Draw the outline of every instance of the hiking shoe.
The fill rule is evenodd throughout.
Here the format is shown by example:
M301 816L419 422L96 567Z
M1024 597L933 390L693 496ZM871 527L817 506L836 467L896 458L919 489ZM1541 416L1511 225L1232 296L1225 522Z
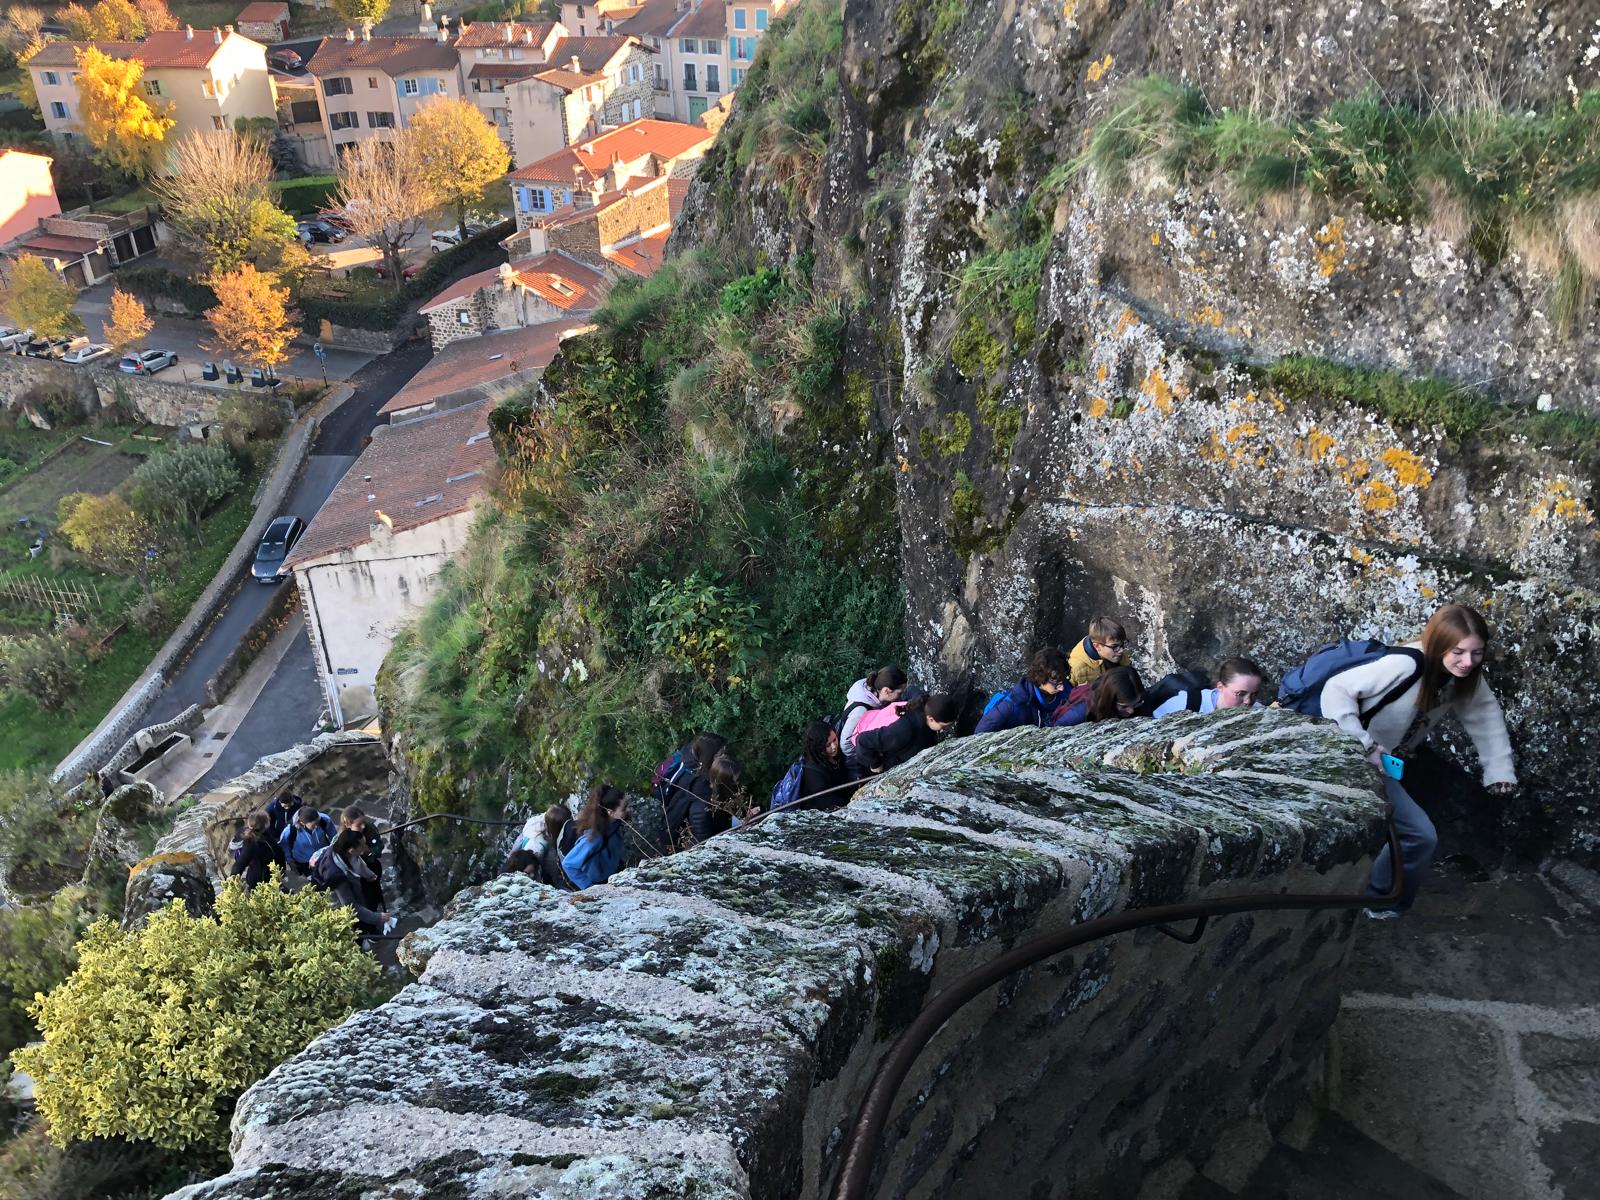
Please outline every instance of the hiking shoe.
M1365 908L1362 913L1366 918L1374 920L1398 920L1403 914L1399 909L1379 909Z

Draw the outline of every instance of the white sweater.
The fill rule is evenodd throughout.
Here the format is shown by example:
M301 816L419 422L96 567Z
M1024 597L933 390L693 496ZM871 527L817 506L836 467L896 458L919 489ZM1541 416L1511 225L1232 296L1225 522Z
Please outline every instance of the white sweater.
M1407 736L1416 713L1421 687L1421 680L1377 714L1366 729L1362 727L1359 714L1409 677L1415 669L1415 659L1403 654L1388 654L1372 662L1335 675L1323 687L1321 700L1322 714L1356 738L1369 750L1378 743L1397 755L1422 743L1445 713L1453 711L1472 740L1480 760L1484 785L1516 782L1512 750L1501 708L1483 671L1470 697L1458 697L1437 705L1426 714L1408 740ZM1410 643L1412 648L1420 649L1420 643Z

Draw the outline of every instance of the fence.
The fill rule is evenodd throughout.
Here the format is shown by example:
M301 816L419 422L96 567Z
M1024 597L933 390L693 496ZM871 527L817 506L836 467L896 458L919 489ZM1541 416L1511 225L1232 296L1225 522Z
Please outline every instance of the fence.
M91 613L100 611L103 606L97 587L92 583L80 585L65 584L41 577L23 577L0 581L0 596L18 605L50 610L61 623L89 617Z

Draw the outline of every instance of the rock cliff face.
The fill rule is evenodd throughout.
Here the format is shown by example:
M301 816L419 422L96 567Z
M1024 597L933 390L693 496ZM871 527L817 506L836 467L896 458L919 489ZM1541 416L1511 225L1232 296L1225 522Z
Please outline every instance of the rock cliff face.
M462 894L439 925L410 937L404 956L419 980L381 1008L354 1016L245 1094L234 1117L234 1173L177 1194L184 1200L264 1200L294 1194L388 1200L406 1196L784 1199L827 1195L844 1133L876 1062L932 989L1034 934L1117 910L1224 892L1356 891L1383 824L1368 772L1349 740L1291 714L1260 711L1048 731L1029 729L948 743L880 779L841 812L788 814L616 876L610 884L574 897L509 875ZM1353 913L1246 915L1222 922L1194 949L1149 932L1104 942L1006 981L946 1026L904 1088L881 1163L887 1195L982 1195L1000 1177L1019 1195L1048 1179L1051 1192L1132 1197L1155 1164L1210 1154L1215 1134L1248 1111L1274 1126L1287 1118L1335 1012Z
M1146 162L1115 184L1079 156L1134 82L1155 74L1200 89L1212 112L1312 123L1321 138L1342 116L1328 105L1366 92L1381 120L1409 104L1440 115L1482 110L1487 125L1571 111L1600 82L1600 29L1590 4L1418 0L1321 6L1251 2L995 0L984 4L845 4L844 112L826 156L809 234L826 268L865 289L871 321L891 339L875 394L879 416L894 428L914 675L948 685L1002 686L1036 644L1071 642L1093 612L1118 614L1134 634L1136 664L1149 673L1252 652L1278 673L1323 640L1345 635L1413 636L1436 604L1455 598L1481 607L1496 625L1490 674L1507 707L1531 797L1511 814L1524 831L1563 837L1568 850L1599 846L1581 806L1596 793L1596 760L1581 750L1591 719L1598 617L1593 425L1600 343L1592 290L1569 259L1512 221L1492 247L1449 197L1376 214L1360 183L1293 186L1257 200L1222 176L1199 178ZM1563 279L1578 281L1565 330L1553 314ZM1349 140L1387 137L1349 127Z

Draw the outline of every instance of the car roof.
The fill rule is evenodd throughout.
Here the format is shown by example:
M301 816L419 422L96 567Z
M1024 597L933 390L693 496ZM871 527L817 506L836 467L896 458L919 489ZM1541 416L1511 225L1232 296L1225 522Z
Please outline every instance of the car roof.
M272 521L269 525L267 532L268 536L272 535L274 531L285 532L299 519L293 516L280 516Z

